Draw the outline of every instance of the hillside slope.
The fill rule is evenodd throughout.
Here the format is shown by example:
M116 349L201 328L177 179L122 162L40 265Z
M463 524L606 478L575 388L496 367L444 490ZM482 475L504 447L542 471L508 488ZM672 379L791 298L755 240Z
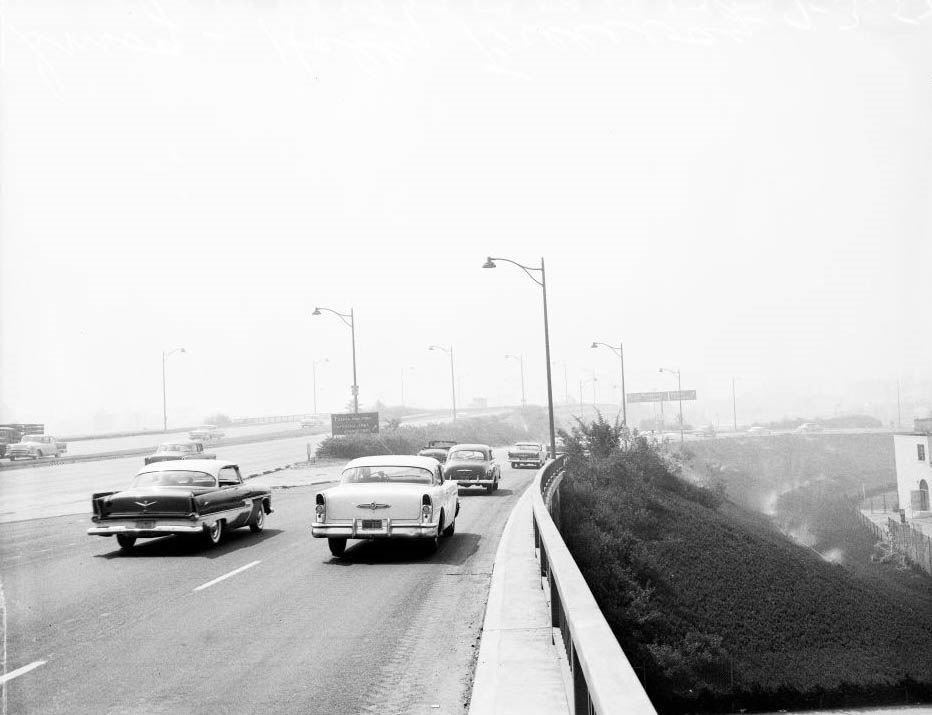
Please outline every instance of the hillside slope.
M721 492L685 482L645 441L639 440L601 460L570 456L562 489L564 537L631 662L646 680L649 694L660 712L867 704L922 699L932 702L932 580L912 574L905 578L879 579L822 559L814 550L792 543L766 517L721 498Z

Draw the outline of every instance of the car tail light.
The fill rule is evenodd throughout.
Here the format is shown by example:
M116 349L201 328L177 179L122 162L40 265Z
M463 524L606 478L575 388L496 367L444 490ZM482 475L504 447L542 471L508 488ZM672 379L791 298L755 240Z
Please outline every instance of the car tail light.
M326 507L324 498L322 494L318 493L316 496L316 505L315 509L316 517L315 517L317 522L320 523L324 522L326 518Z
M432 510L433 512L431 497L425 493L422 498L421 518L423 523L430 523L432 520Z

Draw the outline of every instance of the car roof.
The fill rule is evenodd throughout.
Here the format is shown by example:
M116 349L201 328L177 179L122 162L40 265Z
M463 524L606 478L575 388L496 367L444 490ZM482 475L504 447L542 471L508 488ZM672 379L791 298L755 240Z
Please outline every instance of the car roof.
M476 443L462 443L460 444L456 444L450 451L465 449L480 450L490 450L491 448L489 445Z
M413 455L377 455L357 458L348 462L344 469L366 466L407 466L424 468L432 471L438 467L439 463L435 458L429 457Z
M225 467L238 466L233 462L224 460L208 459L191 459L189 460L177 460L157 462L145 466L138 471L136 475L150 472L171 471L196 471L206 473L216 477L221 469Z
M542 444L538 442L530 441L519 441L514 444L517 445L525 445L542 446Z

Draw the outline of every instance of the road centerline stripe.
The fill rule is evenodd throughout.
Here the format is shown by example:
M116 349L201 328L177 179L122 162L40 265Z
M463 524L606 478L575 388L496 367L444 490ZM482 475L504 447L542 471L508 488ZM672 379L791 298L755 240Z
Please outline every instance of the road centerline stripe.
M258 560L250 563L225 574L193 589L194 592L200 591L210 587L222 581L246 570L262 562Z
M45 664L48 661L36 661L34 662L15 670L0 676L0 686L11 680L27 673Z

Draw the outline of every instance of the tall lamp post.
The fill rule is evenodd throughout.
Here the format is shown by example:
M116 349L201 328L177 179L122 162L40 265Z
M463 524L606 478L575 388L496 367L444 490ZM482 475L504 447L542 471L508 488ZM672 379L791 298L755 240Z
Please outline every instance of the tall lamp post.
M522 398L521 402L522 408L526 408L527 404L526 402L525 381L524 364L523 355L513 355L507 354L503 357L508 358L520 360L521 389Z
M681 444L683 443L684 439L682 404L681 373L679 369L659 368L659 372L664 373L674 374L677 376L679 411L679 421Z
M316 368L318 364L330 362L328 358L325 358L320 360L313 360L312 363L313 395L313 410L315 417L318 413L317 404L317 393L318 395L316 380Z
M454 366L454 358L452 345L448 348L437 345L431 345L428 349L432 351L435 350L439 350L448 353L450 359L451 381L452 406L453 420L455 423L456 419L456 386Z
M546 367L550 441L551 454L556 456L554 415L549 334L545 265L543 256L540 261L540 268L526 266L506 258L498 258L489 256L482 268L497 268L495 261L504 261L520 267L535 283L542 287ZM540 281L532 272L540 272Z
M186 353L185 348L179 347L168 351L162 350L162 371L163 405L163 432L167 432L167 402L166 379L166 361L172 354L179 353Z
M623 346L623 342L620 342L618 347L601 342L593 341L590 347L594 349L599 346L603 346L613 351L620 358L621 372L621 390L622 424L625 428L627 425L626 405L625 382L624 359Z
M326 311L332 313L340 318L351 329L352 343L353 383L351 389L353 397L354 413L358 413L358 389L356 369L355 325L353 308L351 308L349 314L343 314L331 309L324 307L316 307L311 315L317 316L322 315L321 311Z

